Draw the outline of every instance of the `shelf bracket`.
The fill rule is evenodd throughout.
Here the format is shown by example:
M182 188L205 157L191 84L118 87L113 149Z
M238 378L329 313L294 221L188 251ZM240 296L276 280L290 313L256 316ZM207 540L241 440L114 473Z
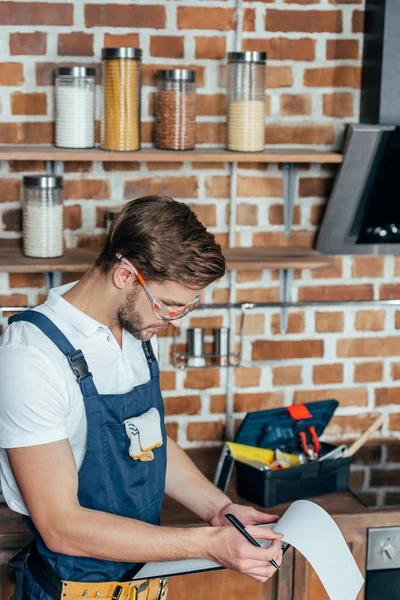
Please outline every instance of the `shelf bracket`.
M50 160L46 160L45 163L46 169L46 173L47 175L56 176L61 176L61 178L64 174L64 163L63 161L55 160L56 161Z
M284 228L286 237L290 237L293 220L294 206L297 189L297 185L298 165L295 163L283 163L283 183L284 205Z
M280 277L280 301L283 305L280 310L280 329L282 334L286 333L288 326L288 320L289 314L287 305L291 299L291 292L294 274L294 269L282 269L279 271Z
M51 288L60 286L62 282L61 279L61 272L55 271L50 271L45 273L45 283L46 293L48 294Z

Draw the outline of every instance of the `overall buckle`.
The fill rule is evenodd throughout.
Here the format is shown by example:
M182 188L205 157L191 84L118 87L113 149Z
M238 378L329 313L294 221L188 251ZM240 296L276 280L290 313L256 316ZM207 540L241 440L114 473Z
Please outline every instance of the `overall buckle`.
M79 383L85 377L92 375L88 367L87 363L81 350L77 350L67 355L68 363L78 382Z
M157 600L161 600L162 598L165 594L167 586L168 580L167 576L166 578L160 579L160 586L157 598Z

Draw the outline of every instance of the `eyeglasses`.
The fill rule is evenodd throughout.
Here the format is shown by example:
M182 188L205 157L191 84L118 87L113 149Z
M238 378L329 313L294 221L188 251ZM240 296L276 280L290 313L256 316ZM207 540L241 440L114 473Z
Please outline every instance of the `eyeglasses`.
M200 301L200 295L196 296L193 301L185 305L180 309L171 309L155 299L146 284L143 278L132 262L128 259L124 257L119 253L116 253L116 257L132 269L139 282L142 286L146 294L152 303L154 313L158 319L169 321L180 319L182 318L195 309L198 305Z

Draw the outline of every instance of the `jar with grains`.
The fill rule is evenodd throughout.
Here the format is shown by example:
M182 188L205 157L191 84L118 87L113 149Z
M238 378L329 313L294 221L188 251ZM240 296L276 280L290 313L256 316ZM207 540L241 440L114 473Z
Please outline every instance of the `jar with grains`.
M94 68L77 66L73 67L62 67L57 69L55 83L55 145L64 148L90 148L94 146L95 140L95 80L96 72Z
M265 68L267 55L263 52L233 52L228 54L228 93L227 136L227 149L235 151L263 151L265 141Z
M106 150L123 151L132 151L139 150L141 141L140 132L141 80L141 50L136 48L106 48L102 50L103 66L103 103L102 126L102 148Z
M158 70L157 76L156 119L155 142L158 149L187 150L195 148L196 102L196 71L187 69L175 69L171 70Z
M45 175L25 176L23 180L23 251L26 256L38 258L51 258L63 256L63 203L62 192L63 182L62 177L57 177Z

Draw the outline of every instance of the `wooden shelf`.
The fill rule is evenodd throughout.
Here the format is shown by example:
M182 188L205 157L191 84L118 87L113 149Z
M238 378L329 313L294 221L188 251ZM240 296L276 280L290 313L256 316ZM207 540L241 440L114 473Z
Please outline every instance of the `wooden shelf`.
M98 148L84 150L64 149L48 145L0 145L0 160L8 160L31 161L35 160L72 161L141 162L212 162L283 163L342 163L343 155L337 152L306 149L289 148L279 149L266 147L263 152L233 152L220 148L212 148L202 147L192 151L166 151L153 148L144 148L136 152L115 152L105 151Z
M243 248L225 249L224 254L230 269L243 270L262 268L266 269L311 268L328 267L332 265L332 259L311 249L296 247L284 247L280 248ZM67 249L62 257L51 259L38 259L25 257L20 247L16 245L4 244L5 240L1 240L0 249L0 272L16 273L51 272L83 272L89 269L93 264L98 255L98 251L90 249Z

